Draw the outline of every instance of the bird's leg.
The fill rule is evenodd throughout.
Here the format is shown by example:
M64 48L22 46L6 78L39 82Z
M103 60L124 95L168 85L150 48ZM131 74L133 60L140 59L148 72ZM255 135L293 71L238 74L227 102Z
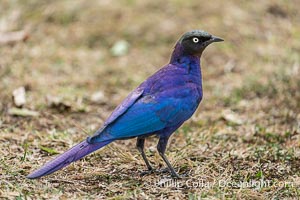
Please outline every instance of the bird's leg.
M145 154L144 150L144 146L145 138L142 138L138 137L137 140L136 146L139 152L140 152L145 163L146 164L149 171L153 171L153 169L148 160Z
M171 174L173 177L180 178L180 176L176 173L174 169L168 160L164 153L165 153L166 148L168 141L169 137L160 137L157 147L157 149L160 155L164 161L167 165L171 172Z

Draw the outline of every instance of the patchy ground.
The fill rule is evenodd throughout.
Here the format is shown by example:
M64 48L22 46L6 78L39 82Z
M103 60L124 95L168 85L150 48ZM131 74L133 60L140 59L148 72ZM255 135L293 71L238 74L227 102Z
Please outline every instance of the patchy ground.
M47 199L51 198L70 199L101 199L105 197L116 199L129 199L183 198L194 199L206 198L265 199L299 198L300 192L300 43L300 17L297 0L287 1L236 1L175 1L167 3L163 1L83 1L46 1L42 0L18 1L2 0L0 8L0 32L25 31L30 35L16 43L0 44L0 79L0 197L10 199ZM25 176L58 153L63 152L96 130L110 113L132 89L167 62L175 42L182 33L192 29L204 29L225 39L224 43L210 46L203 55L202 64L204 91L204 98L196 114L175 133L170 141L167 155L179 173L188 176L181 180L171 180L168 173L140 177L140 173L146 168L135 146L135 140L119 141L112 144L63 170L39 180L27 180ZM14 105L12 99L13 90L23 86L26 90L26 109L38 112L39 116L12 116ZM157 138L150 138L146 143L146 152L154 166L162 169L165 165L155 150ZM117 50L120 56L114 56L111 47L120 40L125 40L129 45L128 49L122 45Z

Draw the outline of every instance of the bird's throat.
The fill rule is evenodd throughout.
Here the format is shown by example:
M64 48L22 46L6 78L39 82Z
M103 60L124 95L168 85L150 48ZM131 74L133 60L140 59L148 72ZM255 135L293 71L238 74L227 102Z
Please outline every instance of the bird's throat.
M183 48L181 44L179 43L177 43L175 47L171 56L170 63L170 64L181 63L189 64L190 63L199 64L200 66L200 56L202 55L190 55L185 53Z

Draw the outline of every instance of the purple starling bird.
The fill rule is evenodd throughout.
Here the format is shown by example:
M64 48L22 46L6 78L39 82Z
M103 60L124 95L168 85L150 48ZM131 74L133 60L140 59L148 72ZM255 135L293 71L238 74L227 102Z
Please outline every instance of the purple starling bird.
M210 44L214 42L220 42L224 40L201 30L194 30L184 34L176 44L169 63L141 84L127 96L127 97L112 113L105 122L101 128L97 130L94 134L62 154L27 176L28 179L33 179L48 175L70 164L116 140L122 140L137 137L136 146L140 153L150 173L153 169L148 160L144 152L144 146L145 138L152 135L159 136L159 141L157 147L158 152L168 167L173 177L180 178L165 155L165 152L169 137L187 120L192 116L202 99L202 78L200 66L200 58L205 48Z

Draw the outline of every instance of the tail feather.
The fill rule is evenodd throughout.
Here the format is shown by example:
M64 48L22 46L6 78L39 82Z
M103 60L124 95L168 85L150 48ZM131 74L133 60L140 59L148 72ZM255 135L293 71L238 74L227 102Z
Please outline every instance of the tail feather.
M68 165L73 162L74 162L100 148L108 144L113 141L106 141L92 144L88 143L86 140L76 145L64 153L58 156L54 159L47 163L39 169L36 170L27 176L27 178L32 179L34 179L39 178L43 176L48 175Z

